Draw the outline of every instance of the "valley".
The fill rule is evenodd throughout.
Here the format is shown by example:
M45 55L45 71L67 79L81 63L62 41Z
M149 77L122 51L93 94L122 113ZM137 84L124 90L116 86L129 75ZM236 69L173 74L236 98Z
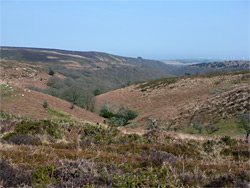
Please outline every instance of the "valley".
M1 115L0 124L0 185L4 187L183 187L248 187L250 182L249 169L249 144L246 139L249 123L249 77L249 62L245 61L221 62L216 62L178 67L167 65L159 61L136 58L130 58L95 52L83 52L43 49L1 47L0 82L1 103L0 108Z

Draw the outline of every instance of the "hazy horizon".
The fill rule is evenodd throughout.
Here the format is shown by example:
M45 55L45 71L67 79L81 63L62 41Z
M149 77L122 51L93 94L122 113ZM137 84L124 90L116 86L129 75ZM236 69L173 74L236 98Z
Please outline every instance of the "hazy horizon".
M136 1L38 1L34 2L30 1L7 1L3 0L1 3L1 46L48 48L77 51L93 51L104 52L120 56L135 57L140 56L147 59L167 60L174 59L243 59L243 57L249 60L249 20L249 1Z

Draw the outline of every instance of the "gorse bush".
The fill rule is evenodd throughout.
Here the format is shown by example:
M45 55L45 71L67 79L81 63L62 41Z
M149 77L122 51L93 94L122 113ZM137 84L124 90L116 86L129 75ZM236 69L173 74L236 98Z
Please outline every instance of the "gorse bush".
M41 120L37 121L31 120L23 120L17 124L15 128L14 132L5 135L3 139L8 140L17 135L29 135L27 134L34 135L42 135L47 134L52 137L57 139L62 138L62 134L58 125L58 124L53 122L49 120ZM21 136L17 136L19 137L23 139L25 139ZM16 141L21 143L21 140L18 141ZM18 140L17 138L14 140ZM25 138L28 139L28 137Z
M58 183L58 179L55 178L51 175L53 175L53 171L55 168L55 166L51 165L49 166L41 166L37 167L34 173L33 174L34 177L33 184L37 185L41 185L42 187L46 187L47 184L54 184Z

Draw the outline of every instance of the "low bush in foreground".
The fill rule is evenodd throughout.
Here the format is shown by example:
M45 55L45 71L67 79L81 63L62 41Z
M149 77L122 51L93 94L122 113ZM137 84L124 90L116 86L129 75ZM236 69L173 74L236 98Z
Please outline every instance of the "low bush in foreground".
M26 120L15 120L15 127L12 133L7 134L3 131L4 138L9 141L1 141L0 154L1 158L0 163L0 183L5 187L247 187L250 181L249 168L249 145L243 140L232 138L227 136L219 138L207 137L200 140L198 136L196 139L183 139L176 137L177 133L173 133L162 130L150 130L145 135L131 134L125 134L118 130L117 126L103 126L99 124L92 124L80 121L70 120L61 120L56 122L49 120ZM54 139L41 142L44 135L48 135ZM13 124L9 120L4 123ZM55 135L63 136L61 138ZM6 129L8 133L10 129Z

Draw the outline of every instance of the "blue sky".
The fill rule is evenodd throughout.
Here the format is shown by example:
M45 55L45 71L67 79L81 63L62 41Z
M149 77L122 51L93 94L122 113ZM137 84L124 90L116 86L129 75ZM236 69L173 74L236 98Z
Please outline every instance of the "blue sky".
M134 1L87 1L83 0L73 1L58 1L41 0L35 1L13 0L1 0L1 46L37 47L85 51L99 51L124 56L136 57L140 56L144 58L155 59L168 59L199 58L199 57L210 58L249 57L250 31L250 12L249 14L250 0L245 0L229 1L225 0L199 1Z

